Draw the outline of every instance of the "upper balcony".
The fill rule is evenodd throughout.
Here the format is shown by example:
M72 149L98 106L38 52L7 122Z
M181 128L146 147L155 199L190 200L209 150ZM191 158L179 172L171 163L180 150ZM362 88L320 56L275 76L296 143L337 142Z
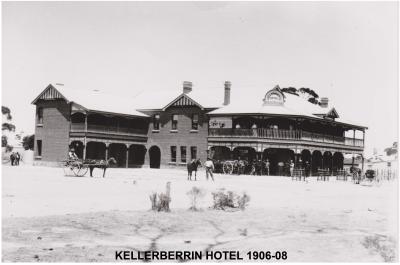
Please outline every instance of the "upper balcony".
M70 135L73 137L86 137L106 139L111 139L141 141L147 140L147 128L148 126L146 121L140 118L119 116L120 115L105 115L97 113L90 113L86 115L78 112L71 115Z
M85 130L85 124L79 123L71 123L71 132L88 132L103 133L110 134L131 135L147 135L147 129L139 129L135 128L123 127L108 126L102 125L88 124L87 126L87 130Z
M271 129L258 128L256 129L242 129L220 128L209 128L209 137L219 138L223 139L227 138L240 139L238 138L247 139L266 139L288 141L302 141L312 143L322 143L339 145L349 147L355 147L359 149L364 147L364 143L363 139L359 139L346 137L327 135L309 132L302 130L293 130Z

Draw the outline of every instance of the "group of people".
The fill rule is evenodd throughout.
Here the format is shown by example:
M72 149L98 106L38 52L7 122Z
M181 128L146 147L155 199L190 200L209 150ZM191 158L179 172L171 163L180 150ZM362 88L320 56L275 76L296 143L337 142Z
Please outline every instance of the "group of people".
M242 174L257 175L265 175L269 176L270 174L281 176L293 176L294 169L297 168L303 169L306 176L311 176L311 165L308 161L304 162L300 161L296 165L293 160L284 161L280 161L275 164L271 163L269 159L253 159L252 161L244 160L238 157L238 159L231 162L233 165L233 170L232 174L236 174L238 175ZM215 167L214 173L225 173L223 167L226 161L220 160L213 160Z
M21 154L20 156L19 152L12 152L10 155L11 166L18 166L20 162L21 158Z

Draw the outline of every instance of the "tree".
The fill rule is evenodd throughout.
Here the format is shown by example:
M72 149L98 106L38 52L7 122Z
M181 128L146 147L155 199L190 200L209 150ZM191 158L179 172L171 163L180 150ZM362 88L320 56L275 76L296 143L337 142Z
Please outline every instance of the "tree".
M319 104L318 97L319 99L319 95L313 90L308 88L301 87L298 91L307 98L308 101L314 104Z
M2 147L6 147L8 143L8 139L6 135L2 135Z
M2 131L6 130L9 131L13 131L14 133L15 129L15 125L14 125L10 123L3 123L2 126Z
M11 112L9 108L5 106L2 106L2 113L3 115L7 115L7 120L11 120L12 119Z
M396 142L394 142L392 146L393 147L389 147L385 149L384 148L384 152L385 152L387 156L396 155L398 150L397 151L398 147L398 143Z
M5 115L6 115L6 119L9 121L11 121L12 117L11 115L11 111L8 107L4 106L2 106L2 114ZM6 130L11 131L15 131L15 126L13 124L6 122L2 124L2 131Z
M307 98L306 99L306 100L313 104L320 104L319 99L318 101L319 96L315 91L309 88L305 88L303 87L299 89L297 89L293 87L288 87L286 88L282 88L281 91L287 93L299 96L301 95Z
M293 87L289 87L287 88L282 88L281 91L284 92L299 96L298 92L297 94L297 89Z
M34 135L28 135L23 137L22 144L25 150L33 150L34 148Z

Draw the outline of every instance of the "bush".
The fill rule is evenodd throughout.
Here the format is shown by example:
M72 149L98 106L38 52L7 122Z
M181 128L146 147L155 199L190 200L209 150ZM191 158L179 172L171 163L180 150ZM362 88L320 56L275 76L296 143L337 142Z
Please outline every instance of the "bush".
M204 190L200 189L196 187L193 187L187 194L189 197L191 201L191 206L189 209L194 211L198 211L197 204L198 199L202 198L206 195L205 194Z
M229 209L239 209L244 210L247 206L250 200L250 197L245 193L241 196L232 191L226 191L226 193L224 189L222 189L217 192L213 192L212 194L213 198L213 208L216 209L222 210Z
M171 202L170 193L170 182L167 182L166 187L166 193L158 193L160 194L154 193L149 196L152 206L152 210L155 211L163 211L168 212L170 211L169 204Z

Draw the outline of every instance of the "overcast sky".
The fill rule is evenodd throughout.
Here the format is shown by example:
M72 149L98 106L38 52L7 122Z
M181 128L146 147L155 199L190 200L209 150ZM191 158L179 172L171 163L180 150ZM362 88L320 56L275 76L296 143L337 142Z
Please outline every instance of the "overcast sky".
M216 96L222 97L223 82L229 79L232 83L232 89L251 92L247 87L262 87L269 91L271 83L285 86L308 87L314 90L321 96L327 96L334 104L341 117L368 126L366 151L370 152L374 146L381 150L397 140L398 104L398 8L396 2L354 2L278 2L146 2L2 2L2 104L11 108L17 130L34 133L34 106L29 103L50 83L57 82L85 89L99 89L110 92L133 95L144 89L167 89L181 87L182 81L187 80L194 82L194 89L221 87Z

